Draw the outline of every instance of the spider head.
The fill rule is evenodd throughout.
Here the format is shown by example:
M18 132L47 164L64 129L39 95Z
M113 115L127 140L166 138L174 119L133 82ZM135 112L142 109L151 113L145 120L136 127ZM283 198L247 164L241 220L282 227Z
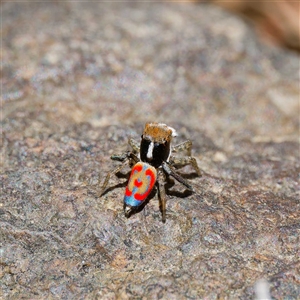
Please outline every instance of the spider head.
M141 137L142 138L140 148L140 155L141 161L146 162L153 166L157 168L161 165L163 161L168 161L170 155L171 149L171 143L172 137L177 136L175 129L166 125L162 123L146 123L143 133Z

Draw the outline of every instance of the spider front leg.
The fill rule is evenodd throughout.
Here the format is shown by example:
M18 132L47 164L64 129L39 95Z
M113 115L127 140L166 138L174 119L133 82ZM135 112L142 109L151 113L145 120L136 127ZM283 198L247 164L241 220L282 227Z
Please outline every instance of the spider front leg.
M188 140L186 141L181 143L174 146L172 149L173 152L183 151L185 150L187 151L187 155L190 156L191 156L192 141Z
M137 156L134 153L130 152L126 152L120 155L112 155L111 158L112 160L116 160L122 162L122 164L120 165L112 171L108 173L102 185L101 190L99 194L99 197L101 197L105 191L109 181L111 177L119 172L125 167L128 162L132 164L132 162L136 164L139 160Z
M157 184L158 188L159 196L160 208L162 215L162 222L165 223L166 221L166 200L165 183L166 177L164 173L160 170L158 174Z
M133 139L131 137L128 141L129 145L132 147L133 151L135 154L138 153L139 153L140 149L139 143Z

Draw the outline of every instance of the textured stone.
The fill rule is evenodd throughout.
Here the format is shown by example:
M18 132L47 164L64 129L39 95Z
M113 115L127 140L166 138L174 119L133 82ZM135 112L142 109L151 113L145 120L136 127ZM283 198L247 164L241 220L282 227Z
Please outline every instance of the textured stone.
M265 279L269 282L271 297L275 299L297 299L300 293L299 270L300 266L299 137L299 57L292 52L262 45L245 22L215 6L194 4L62 2L44 3L2 3L2 71L3 91L1 163L0 244L0 297L10 299L28 298L93 299L254 299L257 280ZM128 150L127 139L132 137L138 140L146 121L162 121L178 130L177 143L189 138L193 141L193 152L203 172L203 177L197 177L189 166L180 171L193 185L197 192L189 195L179 183L175 183L168 192L166 224L162 223L156 192L144 210L128 219L124 217L122 200L129 168L110 180L108 191L99 199L98 194L105 175L118 164L110 160L110 155Z

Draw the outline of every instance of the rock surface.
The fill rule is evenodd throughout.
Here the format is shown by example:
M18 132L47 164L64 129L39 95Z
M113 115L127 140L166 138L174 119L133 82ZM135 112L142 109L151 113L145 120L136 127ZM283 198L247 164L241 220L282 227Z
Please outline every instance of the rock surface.
M55 2L45 3L2 3L2 101L3 133L1 149L0 256L0 297L7 299L43 299L47 298L76 299L254 299L258 280L267 279L272 299L296 299L300 296L299 105L299 57L291 52L262 45L247 25L238 18L214 6L189 4ZM183 186L177 183L168 191L167 222L162 224L156 193L144 210L128 219L124 218L122 201L128 168L110 181L108 191L99 199L98 194L106 174L119 164L110 160L110 155L128 150L128 137L139 139L145 122L152 120L166 123L178 130L178 143L188 138L193 141L193 152L203 172L203 177L197 177L188 166L180 172L198 189L196 194L187 195Z

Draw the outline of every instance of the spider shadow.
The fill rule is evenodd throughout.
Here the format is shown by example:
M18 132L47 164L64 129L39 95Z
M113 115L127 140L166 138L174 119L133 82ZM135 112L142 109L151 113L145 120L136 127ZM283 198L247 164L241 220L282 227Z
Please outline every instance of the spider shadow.
M175 181L171 178L167 178L167 181L164 186L165 188L166 194L170 196L174 196L180 198L185 198L193 194L193 191L186 189L183 191L173 190L169 190L175 185ZM141 205L137 207L133 210L131 212L127 217L128 218L144 210L145 206L154 198L156 194L160 197L158 188L155 186L146 199ZM162 213L162 211L161 204L160 202L159 208ZM124 207L125 209L125 204Z
M166 178L166 182L165 186L166 192L167 195L174 196L180 198L184 198L188 197L194 193L194 192L186 188L186 189L182 191L176 190L171 190L171 189L175 184L181 186L179 185L183 186L182 184L172 177L171 176L167 176ZM176 170L176 173L182 177L183 178L189 180L201 177L202 175L203 174L198 175L194 170L188 173L183 170L186 166L180 167L180 166L176 168L176 164L175 166Z
M193 168L191 172L184 171L186 170L183 169L187 166L181 167L179 167L175 165L176 173L180 175L182 177L186 179L194 179L198 177L201 177L202 175L203 174L198 175L198 174Z
M171 190L171 189L175 184L180 185L180 183L176 180L169 176L166 177L166 182L164 186L165 188L166 194L170 196L174 196L180 198L184 198L188 197L193 194L193 191L192 191L188 189L184 189L183 191L175 190ZM124 188L127 186L130 174L131 171L129 171L125 173L123 172L119 172L115 174L116 177L120 179L126 179L126 181L119 183L116 184L105 189L103 193L100 195L102 196L117 188ZM143 201L140 205L133 209L129 215L126 217L128 218L144 210L145 206L155 197L155 195L159 193L158 190L157 186L155 186L148 196L145 201ZM177 172L179 175L186 179L192 179L200 176L195 172L189 173ZM125 208L125 203L124 206Z
M133 215L137 214L142 211L145 207L150 201L150 200L154 198L157 192L157 188L155 187L150 193L146 199L146 200L142 202L142 204L133 209L127 217L128 218L129 218ZM125 202L124 204L124 209L125 207Z
M184 198L188 197L193 194L193 191L190 190L186 188L186 189L182 191L176 190L171 190L171 189L176 183L181 184L172 178L167 178L167 181L165 185L166 194L170 196L174 196L180 198Z
M99 196L101 197L113 190L117 188L122 188L126 187L129 179L130 171L129 171L126 173L119 172L115 174L116 177L120 179L124 178L126 181L118 183L112 186L107 187Z
M100 195L100 197L101 197L110 192L111 191L112 191L118 188L125 188L127 184L127 181L123 182L122 182L109 187L104 190Z

